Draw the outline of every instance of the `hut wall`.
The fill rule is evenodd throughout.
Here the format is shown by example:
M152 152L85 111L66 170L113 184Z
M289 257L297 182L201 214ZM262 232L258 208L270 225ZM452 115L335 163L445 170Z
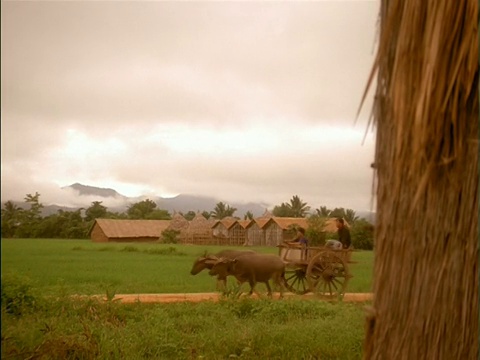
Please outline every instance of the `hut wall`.
M283 241L283 232L281 228L275 223L272 223L266 227L265 232L265 245L268 246L276 246L282 243Z
M223 237L227 238L229 235L228 231L224 225L220 223L213 228L213 236L218 237Z
M236 223L235 225L231 227L229 231L228 240L229 245L235 246L240 245L244 245L245 241L245 230L240 224Z
M265 232L264 230L259 228L259 226L255 223L248 228L246 232L247 241L247 245L252 246L264 246L265 244Z
M207 232L204 231L200 232L194 232L190 231L184 233L180 241L182 244L197 245L221 245L220 241L218 238L214 237L211 231Z
M91 240L94 242L107 242L110 240L109 239L105 234L98 224L96 223L94 226L94 227L91 232Z
M159 238L157 237L123 237L121 238L110 238L109 241L112 242L118 242L127 243L136 242L134 243L143 242L154 242L158 241Z

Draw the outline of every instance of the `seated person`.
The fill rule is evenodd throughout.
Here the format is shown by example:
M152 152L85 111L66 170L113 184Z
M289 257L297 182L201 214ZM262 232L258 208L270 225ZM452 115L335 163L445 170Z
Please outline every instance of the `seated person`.
M297 244L302 248L302 252L301 256L302 260L307 258L306 257L306 248L308 245L308 240L305 236L305 230L302 226L297 229L297 235L295 239L287 243L290 245L297 245Z

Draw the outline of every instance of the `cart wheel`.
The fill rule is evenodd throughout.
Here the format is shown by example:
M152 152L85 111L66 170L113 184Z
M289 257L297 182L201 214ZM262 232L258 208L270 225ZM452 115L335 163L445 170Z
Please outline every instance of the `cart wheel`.
M351 276L345 261L332 251L323 251L313 257L310 261L307 268L306 277L310 288L316 295L325 296L329 298L343 298L347 284Z
M293 293L301 295L305 294L310 291L310 290L306 276L305 268L296 268L288 269L288 267L285 271L285 285L288 290Z

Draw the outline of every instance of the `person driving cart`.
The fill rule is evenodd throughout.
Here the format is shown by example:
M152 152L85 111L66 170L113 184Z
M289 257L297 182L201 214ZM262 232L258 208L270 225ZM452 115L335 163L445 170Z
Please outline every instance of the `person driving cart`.
M305 229L302 227L298 227L297 230L297 235L295 239L287 243L291 245L295 245L299 244L301 247L301 259L304 260L307 258L307 252L308 240L305 236Z

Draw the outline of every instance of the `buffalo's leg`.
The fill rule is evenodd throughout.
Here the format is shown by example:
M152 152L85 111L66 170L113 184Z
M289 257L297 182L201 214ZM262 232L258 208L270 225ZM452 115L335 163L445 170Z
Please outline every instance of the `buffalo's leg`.
M268 279L266 282L265 280L265 284L267 288L268 292L269 293L267 293L270 298L272 297L272 290L270 286Z

